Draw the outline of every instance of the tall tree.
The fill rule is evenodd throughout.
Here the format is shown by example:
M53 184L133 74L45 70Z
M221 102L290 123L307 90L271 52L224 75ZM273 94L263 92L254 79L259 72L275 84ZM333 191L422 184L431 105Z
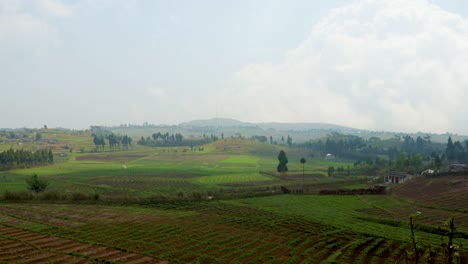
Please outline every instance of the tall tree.
M302 180L303 192L304 190L304 183L305 167L306 160L303 156L300 160L301 165L302 163L303 169L303 175Z
M450 162L455 160L455 148L451 138L450 136L448 139L448 142L446 148L446 156L448 161Z
M288 171L287 162L288 164L288 159L285 152L282 149L279 153L278 158L279 163L277 167L277 172L279 172L283 174L283 175Z

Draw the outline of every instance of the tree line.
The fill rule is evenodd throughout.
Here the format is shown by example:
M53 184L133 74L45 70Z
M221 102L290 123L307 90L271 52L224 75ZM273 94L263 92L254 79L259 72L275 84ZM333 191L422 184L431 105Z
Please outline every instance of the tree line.
M447 160L448 161L452 163L467 163L468 161L468 152L467 154L468 148L468 141L464 141L464 144L459 141L457 141L453 142L451 138L449 136L445 151L445 156ZM467 151L464 151L466 147ZM465 147L462 146L465 145Z
M182 134L178 133L173 134L157 132L152 134L153 135L145 137L141 136L140 140L137 141L137 144L145 146L156 147L168 147L185 146L189 146L192 150L194 146L198 146L213 142L219 140L219 137L213 134L207 135L208 134L203 134L202 138L186 140ZM224 134L222 132L221 136L222 140L224 138Z
M99 133L93 133L92 135L93 139L93 143L95 144L97 152L98 151L104 151L105 147L106 144L108 143L110 150L114 150L123 148L128 150L132 143L132 138L127 135L122 136L111 133L107 134ZM106 142L107 139L107 143Z
M468 141L460 142L459 141L453 142L449 136L447 144L435 142L432 143L430 135L424 136L412 137L408 135L404 136L400 136L396 135L392 138L383 140L373 137L366 139L353 135L345 135L335 132L328 135L326 138L308 142L303 144L296 144L296 146L310 149L312 154L324 156L328 154L343 158L355 160L354 168L329 168L329 174L338 175L363 174L373 175L390 170L395 170L406 171L412 173L417 173L429 168L439 170L445 165L452 163L464 163L468 162Z
M184 144L183 139L184 139L183 135L178 133L174 134L169 134L168 132L164 133L159 132L151 134L151 137L146 137L146 138L142 136L136 143L141 145L148 146L183 146Z
M53 154L51 149L42 149L35 152L21 149L14 150L10 149L0 153L0 169L4 170L16 168L29 167L40 165L53 164L54 160Z

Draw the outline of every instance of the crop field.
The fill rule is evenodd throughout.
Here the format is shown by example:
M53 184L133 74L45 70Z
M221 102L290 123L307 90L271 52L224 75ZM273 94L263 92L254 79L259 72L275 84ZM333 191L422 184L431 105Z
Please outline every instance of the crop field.
M126 259L161 261L165 260L178 263L196 262L201 263L318 263L323 262L354 263L403 263L404 252L410 248L407 241L408 231L406 226L396 227L359 219L366 216L364 209L386 206L396 202L387 197L378 198L306 195L282 195L278 196L253 198L228 201L163 203L144 207L136 206L80 205L58 204L0 204L0 226L3 238L40 251L32 254L30 263L40 263L40 256L54 259L69 256L88 261L94 259L128 263ZM440 236L419 232L420 239L436 243ZM10 248L10 243L0 244L2 252L4 247ZM0 259L10 260L6 257Z
M358 196L316 195L321 189L352 188L367 188L367 177L327 177L328 166L352 166L352 162L338 159L308 158L303 170L300 158L306 156L306 152L273 145L238 139L230 139L216 142L195 151L181 147L153 148L138 146L128 151L72 152L56 160L54 165L0 172L0 193L17 192L33 199L24 201L3 199L0 203L0 262L11 263L266 263L404 263L405 252L412 250L409 243L408 214L419 211L423 214L416 220L419 225L415 230L420 241L440 245L441 234L427 227L436 227L456 212L456 227L464 236L456 239L456 243L468 244L468 221L465 177L431 178L427 181L417 178L394 189L391 195ZM43 194L27 194L25 179L35 173L51 184ZM280 149L285 149L289 159L289 171L285 176L276 172L277 156ZM305 190L307 195L282 194L280 186ZM441 261L443 256L439 254L436 258Z
M81 192L87 194L98 194L104 197L113 197L120 195L144 197L156 195L173 195L183 192L189 196L191 192L243 188L247 191L252 188L262 186L266 188L295 184L302 180L302 167L298 159L305 153L290 151L290 174L286 177L278 177L275 173L277 162L276 155L282 147L239 139L229 139L214 143L206 146L204 151L191 151L183 147L165 148L147 148L139 146L129 151L109 151L97 153L70 153L64 158L58 159L53 166L47 166L14 170L10 172L0 172L0 192L25 190L25 178L33 174L37 174L50 182L49 190L59 190L63 192ZM316 184L316 181L348 184L341 179L335 179L324 177L316 177L326 174L328 166L350 164L342 161L317 158L308 161L305 167L305 183ZM271 172L271 175L259 172L263 171Z
M149 263L142 260L156 262L168 258L171 262L231 263L305 263L327 261L338 261L360 263L391 263L401 257L401 251L406 248L407 244L394 240L353 233L348 230L321 224L300 218L222 202L212 202L179 206L175 209L97 206L51 205L2 205L0 222L3 239L13 241L26 252L30 263L38 263L42 260L59 261L66 257L80 258L84 261L95 260L104 260L116 262L126 262L131 259L135 261L130 263ZM4 260L15 260L11 254L0 258ZM2 250L10 248L10 243L0 244ZM28 248L36 249L32 253Z

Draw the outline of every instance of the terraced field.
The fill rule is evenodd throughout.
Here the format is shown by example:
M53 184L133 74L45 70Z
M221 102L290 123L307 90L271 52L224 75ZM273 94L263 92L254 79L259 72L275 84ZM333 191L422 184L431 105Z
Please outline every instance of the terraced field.
M305 153L288 151L290 173L283 177L275 172L278 146L236 139L222 141L206 146L205 151L186 151L182 148L138 148L130 152L122 151L98 153L72 153L52 166L23 169L0 173L0 192L25 190L25 178L35 172L50 182L49 191L72 197L75 192L98 196L99 200L45 199L49 193L31 195L32 201L22 202L0 201L0 262L27 263L86 263L90 262L119 263L219 263L403 263L406 252L411 250L408 240L408 215L416 211L423 212L417 222L426 225L416 229L419 241L439 245L441 235L426 228L438 226L453 213L458 213L455 226L464 234L468 233L467 195L465 177L443 178L433 177L426 181L419 178L393 189L392 195L366 196L328 196L314 195L322 189L347 188L361 188L366 186L367 177L327 177L326 172L328 166L349 166L348 161L308 158L304 178L299 160ZM282 195L281 186L306 190L307 195ZM468 244L466 237L456 239L456 243ZM438 254L437 261L442 262L443 256ZM244 198L247 192L251 198Z
M0 228L0 261L16 263L92 263L108 261L110 263L129 263L133 264L148 263L167 263L167 261L163 261L147 256L141 254L133 253L88 243L82 243L77 241L39 233L3 225Z
M451 210L457 210L465 213L468 212L468 197L466 193L468 190L468 175L459 175L457 176L442 176L438 177L434 176L430 177L417 177L409 184L403 185L395 190L395 193L399 196L404 199L436 208Z
M316 263L327 260L358 263L384 263L400 259L400 254L395 253L395 249L403 250L407 248L406 244L398 241L366 236L352 233L345 229L338 229L299 218L245 207L240 207L224 203L199 203L176 206L178 210L97 206L53 205L0 205L1 213L0 223L1 239L11 243L0 243L0 250L9 254L0 255L0 260L10 261L27 260L25 263L43 263L48 261L86 263L90 261L104 261L134 263L157 263L164 259L174 262L185 263L190 262L213 263ZM20 251L12 251L13 246Z

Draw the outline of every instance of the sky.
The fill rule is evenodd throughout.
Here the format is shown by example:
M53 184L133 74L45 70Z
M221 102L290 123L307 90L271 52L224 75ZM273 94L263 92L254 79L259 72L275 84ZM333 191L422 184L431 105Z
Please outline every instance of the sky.
M49 126L80 129L95 125L141 124L145 122L156 124L174 124L197 119L232 118L248 122L291 122L328 123L379 131L450 133L468 134L468 103L468 2L463 0L335 0L320 1L300 0L240 0L236 1L198 0L0 0L0 127L8 128Z

